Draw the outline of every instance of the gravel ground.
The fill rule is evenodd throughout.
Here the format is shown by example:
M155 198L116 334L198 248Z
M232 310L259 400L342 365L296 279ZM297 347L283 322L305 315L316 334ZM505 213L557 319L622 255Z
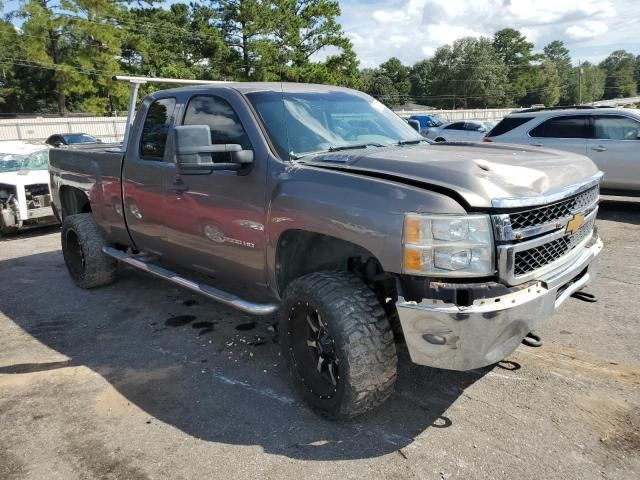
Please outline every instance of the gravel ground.
M546 346L536 349L523 346L498 365L470 372L450 372L411 365L405 352L401 352L397 393L380 409L355 422L335 423L318 418L299 401L286 379L268 322L254 319L130 269L124 269L119 283L89 292L76 289L67 275L59 247L59 233L54 227L0 240L0 479L100 479L293 478L548 479L640 479L640 316L636 302L640 289L640 200L607 197L601 205L599 230L606 243L601 274L589 290L601 298L595 305L570 299L542 331Z

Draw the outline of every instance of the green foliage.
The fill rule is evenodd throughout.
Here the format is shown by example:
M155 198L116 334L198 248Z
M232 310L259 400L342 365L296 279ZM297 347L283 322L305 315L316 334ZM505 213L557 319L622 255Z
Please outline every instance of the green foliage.
M358 70L359 61L352 44L338 23L340 9L338 0L210 0L206 2L170 3L153 0L130 2L122 0L20 0L16 9L0 22L0 44L12 46L0 53L0 112L63 112L67 110L107 113L126 109L129 88L112 80L113 74L201 79L304 82L343 85L363 90L390 106L411 102L445 108L463 108L566 104L635 95L640 86L640 58L624 51L615 51L598 66L585 62L580 69L572 64L569 51L560 40L545 45L542 55L533 54L534 45L519 31L509 28L498 30L491 39L466 37L439 48L431 59L420 60L409 68L394 56L376 68ZM11 23L15 18L21 22L19 30ZM145 86L143 94L157 87Z
M571 104L590 103L602 99L605 89L606 73L599 67L588 62L583 62L580 67L575 67L571 78L569 91Z
M604 99L636 96L637 92L637 82L636 73L637 63L634 55L623 50L618 50L611 53L600 65L606 75Z
M452 46L447 45L437 49L432 60L432 93L434 106L449 108L483 108L501 106L507 101L508 69L498 56L491 41L486 38L465 37L454 42Z
M557 71L560 83L560 104L572 104L572 99L570 95L570 86L573 73L573 69L569 50L565 47L563 42L557 40L550 43L544 47L544 58L553 62L556 66Z
M393 57L380 65L379 70L381 75L389 78L398 94L400 103L406 102L411 89L411 85L409 77L410 69L402 64L398 58Z
M287 80L359 86L358 59L336 18L341 14L336 0L213 0L209 2L174 3L164 8L157 7L158 1L127 2L120 0L22 0L12 17L23 19L21 34L7 21L0 22L0 37L3 45L14 44L10 57L0 56L0 107L3 111L20 112L80 111L109 112L126 109L129 88L112 80L114 74L202 79L259 80ZM143 94L155 87L146 86Z
M504 63L508 70L509 90L507 93L507 102L511 104L521 103L528 94L527 90L530 86L528 80L532 75L532 67L531 62L540 59L540 56L533 54L534 44L527 41L525 36L515 29L506 28L494 33L493 46L499 59Z
M428 104L428 96L431 92L433 79L432 72L433 67L431 60L422 60L415 63L411 68L409 74L409 79L411 86L410 95L415 99L416 103L423 104Z

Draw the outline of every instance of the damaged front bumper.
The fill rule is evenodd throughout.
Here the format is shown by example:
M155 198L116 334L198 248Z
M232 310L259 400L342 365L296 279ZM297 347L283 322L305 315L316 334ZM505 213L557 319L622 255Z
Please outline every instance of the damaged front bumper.
M396 304L404 334L411 358L414 363L438 368L464 371L486 366L500 361L517 348L527 333L540 328L562 303L574 293L582 289L592 280L598 269L603 242L597 237L581 250L568 264L549 274L542 280L518 291L497 297L476 300L468 308L436 301L430 304L425 299L421 303L407 302L400 298Z

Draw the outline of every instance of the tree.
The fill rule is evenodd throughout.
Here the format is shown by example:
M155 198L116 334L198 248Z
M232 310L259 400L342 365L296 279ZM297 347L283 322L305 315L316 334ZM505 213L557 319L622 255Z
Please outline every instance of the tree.
M636 58L636 77L637 89L639 93L640 91L640 56L639 54Z
M575 67L573 72L572 79L570 83L570 93L571 103L575 104L584 103L590 103L602 99L605 91L605 85L606 75L604 71L597 66L587 62L583 62L579 67Z
M606 77L604 98L608 99L615 98L621 98L635 96L637 92L636 64L636 58L630 53L623 50L619 50L612 52L599 66L604 70Z
M275 29L275 22L274 13L269 2L261 0L215 0L211 2L218 15L215 23L222 32L227 45L240 53L244 79L253 79L258 78L265 79L269 75L259 74L266 69L266 62L274 60L276 49L274 44L268 37L268 33ZM260 62L264 68L260 68Z
M571 77L573 73L573 69L569 50L564 45L562 41L554 40L543 48L544 53L543 57L553 62L556 66L557 71L560 84L560 104L568 104L572 103L572 99L570 96L570 89Z
M491 107L504 105L507 97L506 87L508 83L507 68L498 56L493 46L492 41L486 38L465 37L455 41L452 46L446 45L437 49L432 60L433 86L433 105L451 108L462 107L462 108Z
M432 62L429 60L422 60L415 63L411 68L409 74L409 79L411 86L410 94L416 103L426 104L431 91L433 79L432 74Z
M381 64L379 68L380 74L390 79L395 89L398 92L400 104L406 102L411 89L411 84L409 78L409 68L403 65L399 59L395 57L393 57Z
M382 73L382 72L378 70L371 73L370 77L366 80L366 84L364 87L365 92L377 99L388 106L396 106L402 103L401 97L394 85L392 79Z
M509 89L508 98L508 103L519 103L522 98L526 95L527 89L526 80L529 76L531 67L531 62L540 59L538 55L533 54L534 44L527 41L526 37L517 30L510 28L505 28L495 33L493 39L493 46L498 57L504 63L508 70Z
M49 0L22 0L18 15L26 20L22 24L24 50L27 60L37 66L51 70L50 81L42 85L43 90L47 89L56 100L57 110L63 115L69 105L81 110L105 107L111 97L121 95L122 89L114 84L110 77L118 71L118 56L120 52L120 38L118 30L110 19L119 15L123 9L118 3L110 0L67 0L60 2Z
M214 24L217 19L215 11L209 7L197 4L172 4L168 10L160 8L136 8L128 11L127 20L123 24L122 68L132 74L143 76L168 77L191 79L209 79L216 80L228 78L234 79L240 76L239 61L238 55L227 46L222 33Z
M313 58L320 55L328 49L335 49L342 53L331 57L333 68L349 69L348 77L355 77L357 69L357 59L352 52L352 43L346 36L337 20L340 14L340 7L337 0L271 0L271 10L274 19L272 32L267 36L274 39L277 51L276 61L272 68L282 65L289 67L283 69L285 73L285 78L296 80L303 78L314 78L308 73L323 69L320 61L314 62Z

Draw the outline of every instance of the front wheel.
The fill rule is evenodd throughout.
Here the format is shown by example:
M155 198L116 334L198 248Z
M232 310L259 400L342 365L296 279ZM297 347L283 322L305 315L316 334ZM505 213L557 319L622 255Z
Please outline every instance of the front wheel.
M288 286L284 294L280 324L281 346L294 384L306 402L316 411L332 419L349 419L361 415L383 403L392 393L396 378L397 360L393 334L383 309L375 295L357 276L344 272L319 272L306 275L295 280Z

